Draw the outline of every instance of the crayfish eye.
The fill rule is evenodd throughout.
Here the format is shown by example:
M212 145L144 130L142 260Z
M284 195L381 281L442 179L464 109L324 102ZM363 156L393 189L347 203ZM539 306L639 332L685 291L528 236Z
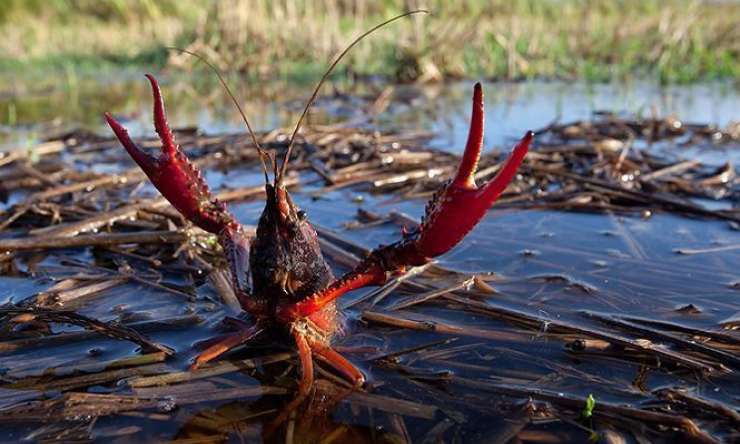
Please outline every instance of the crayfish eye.
M298 210L297 216L300 221L306 221L308 216L307 215L306 211L300 210L299 212Z

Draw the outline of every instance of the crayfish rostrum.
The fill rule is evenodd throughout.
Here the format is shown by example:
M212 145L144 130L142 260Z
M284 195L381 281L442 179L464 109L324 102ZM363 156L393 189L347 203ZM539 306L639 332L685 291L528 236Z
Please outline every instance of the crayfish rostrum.
M306 215L291 198L283 180L291 148L286 151L280 170L275 166L274 179L270 182L263 162L266 179L266 205L258 223L255 237L250 240L240 224L227 209L225 204L213 198L202 176L176 143L167 123L162 95L155 77L147 75L153 89L154 103L154 125L162 143L160 156L154 156L138 148L121 125L106 112L108 123L124 147L161 193L180 213L200 228L216 235L229 265L233 288L241 306L250 315L251 323L231 319L237 331L227 335L196 357L190 368L195 368L260 335L278 331L291 335L295 341L301 365L302 375L294 406L307 396L313 383L313 356L332 367L357 388L365 382L364 374L332 348L332 338L338 328L336 300L345 293L366 286L383 284L391 275L401 273L409 266L421 265L450 250L470 232L514 177L532 141L533 132L527 133L492 180L478 188L474 178L483 143L483 93L480 83L474 86L471 126L463 157L455 176L438 190L427 206L421 223L395 243L376 248L352 270L335 279L331 269L322 255L317 236ZM258 147L261 156L269 156Z

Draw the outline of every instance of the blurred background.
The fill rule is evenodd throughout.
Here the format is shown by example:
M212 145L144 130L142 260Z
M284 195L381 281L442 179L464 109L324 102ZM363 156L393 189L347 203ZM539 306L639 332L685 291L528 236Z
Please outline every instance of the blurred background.
M723 124L740 114L737 90L740 66L740 1L581 0L455 0L387 0L383 1L313 0L162 0L2 0L0 10L0 148L14 149L77 127L104 132L102 113L105 109L128 118L135 134L151 134L148 87L141 74L155 72L163 83L174 126L195 127L211 133L241 131L240 120L214 75L197 59L167 47L177 47L201 54L223 72L261 131L292 123L317 80L341 49L368 28L392 16L414 9L428 9L431 13L413 16L382 29L356 47L338 68L325 94L377 97L388 85L395 85L392 102L407 102L409 109L392 107L375 122L384 130L393 125L437 131L446 137L438 145L456 150L464 136L466 123L456 121L466 115L471 81L496 82L496 88L488 88L489 111L505 129L492 134L494 144L555 120L588 118L595 111L643 113L652 108L663 115L677 111L683 118ZM353 103L345 101L322 115L313 115L313 124L352 118Z
M338 0L211 0L203 1L191 0L4 0L0 5L0 19L4 36L0 45L3 71L21 73L73 69L82 73L103 70L119 71L135 67L191 69L195 61L167 51L166 46L176 46L201 53L219 68L259 76L321 73L330 59L359 32L391 16L414 9L429 9L430 15L416 17L378 33L348 56L345 73L362 75L381 74L395 81L436 81L453 78L484 77L491 79L580 78L591 80L622 80L636 76L655 76L665 83L737 77L740 52L740 3L732 1L661 1L657 0L593 1L491 0L422 1L410 0L360 1Z

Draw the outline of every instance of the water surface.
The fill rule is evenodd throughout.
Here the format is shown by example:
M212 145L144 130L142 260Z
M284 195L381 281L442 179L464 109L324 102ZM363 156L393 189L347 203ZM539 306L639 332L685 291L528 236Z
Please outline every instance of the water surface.
M502 147L519 138L526 131L542 128L553 122L562 123L590 119L595 113L606 112L627 116L660 117L676 115L686 122L716 124L723 127L740 118L740 90L729 82L692 85L662 86L647 81L624 84L591 84L557 81L534 81L525 83L484 82L486 97L486 142L488 146ZM42 91L20 93L9 91L0 96L0 149L25 148L33 140L81 126L102 134L109 132L102 115L105 110L128 119L127 125L133 135L153 135L151 120L151 97L148 82L142 77L75 80L71 88L68 81ZM472 82L418 85L396 85L389 106L376 114L373 120L357 122L382 130L433 131L438 135L431 143L436 149L461 153L467 134ZM160 75L171 124L180 128L197 128L209 135L244 131L242 121L222 87L210 77L174 76ZM253 82L233 77L230 81L256 131L268 131L278 127L293 127L313 87L313 83ZM369 106L387 86L381 82L352 84L340 83L326 85L319 100L321 104L309 118L309 123L322 124L342 122L360 116L359 108ZM687 154L717 161L718 157L696 150Z
M314 443L336 434L338 442L486 443L516 437L522 442L588 442L590 431L618 430L629 443L640 443L630 422L584 421L579 407L565 410L556 398L584 400L593 393L599 403L665 412L670 406L656 398L660 388L685 390L701 399L720 402L733 411L739 410L738 363L725 362L729 371L707 375L676 362L633 351L606 350L577 354L564 346L583 335L557 329L563 324L614 334L629 340L650 338L657 347L672 343L670 338L610 328L602 319L645 319L687 329L735 335L740 316L737 300L738 230L727 221L692 218L676 214L595 214L495 207L463 243L439 259L439 266L452 271L438 279L451 285L474 274L486 280L491 290L466 293L479 309L444 298L398 310L393 308L419 291L402 287L373 304L350 305L368 295L364 288L342 298L346 327L334 344L370 377L369 393L337 399L337 386L323 374L304 418L297 421L295 442ZM102 275L124 280L117 286L76 299L59 307L102 320L132 324L197 315L198 323L148 330L150 338L175 350L177 355L160 363L121 364L121 360L140 356L138 345L94 336L80 342L46 343L0 352L0 410L59 397L64 393L105 394L156 398L155 406L97 417L96 411L48 421L41 419L15 422L0 429L1 441L64 442L73 440L123 443L144 441L192 443L285 442L285 429L269 434L270 421L293 395L297 371L285 340L242 348L226 357L235 367L172 385L141 384L147 376L183 371L197 353L196 344L227 331L219 320L237 314L218 302L218 293L205 278L208 266L194 261L183 251L173 251L159 267L126 253L89 248L18 254L19 277L0 277L0 302L18 302L51 286L55 279ZM740 117L739 92L724 84L663 88L641 83L624 86L534 82L487 85L487 146L504 147L527 130L592 117L595 112L666 115L675 112L687 121L726 124ZM38 138L80 127L107 135L100 111L106 109L122 118L135 136L153 135L148 84L142 79L80 85L74 94L58 88L28 97L4 97L0 109L5 123L3 146L23 149ZM390 105L368 122L357 108L371 106L385 85L332 85L311 117L311 124L333 124L355 119L354 124L386 131L434 131L431 147L460 153L466 137L472 83L395 87ZM383 215L394 210L421 217L424 199L398 200L360 186L324 193L317 174L305 171L292 195L315 223L367 248L399 239L402 227L391 222L357 230L347 229L359 208ZM180 79L162 78L173 127L194 127L207 133L242 132L241 123L218 87L206 90ZM239 88L255 125L260 132L294 123L307 90L268 86L253 94ZM206 170L206 178L215 190L260 184L260 172L253 164ZM386 312L423 325L460 327L456 333L397 327L366 318L364 312ZM695 146L673 153L719 164L736 157L727 147ZM258 200L229 206L244 225L255 225L264 204ZM97 172L118 171L132 166L115 155L92 167ZM697 413L698 426L725 439L732 431ZM156 196L150 184L124 192L127 199ZM651 436L652 442L671 442L675 435ZM55 324L55 333L79 329ZM331 261L337 273L345 270L334 257ZM670 143L655 148L671 155ZM397 360L378 357L400 351ZM5 331L8 340L25 332ZM13 194L6 208L24 197Z

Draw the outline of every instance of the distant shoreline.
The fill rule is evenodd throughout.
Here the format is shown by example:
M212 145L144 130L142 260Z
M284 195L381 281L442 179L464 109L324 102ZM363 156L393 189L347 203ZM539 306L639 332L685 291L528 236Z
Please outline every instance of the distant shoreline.
M564 0L458 1L430 0L425 4L432 14L404 19L380 31L356 47L338 71L339 75L382 75L393 81L436 81L453 78L477 78L515 80L538 78L608 81L650 77L666 84L740 78L740 30L735 19L740 16L740 2L730 1L597 0L591 1ZM0 6L0 24L4 37L0 45L0 74L87 72L124 70L132 66L147 66L156 71L170 65L180 70L204 69L195 59L166 50L170 45L201 53L224 71L238 71L261 77L287 76L320 72L346 43L371 26L395 14L408 10L407 2L395 0L376 3L343 1L309 2L295 0L267 1L132 0L124 3L112 0L65 2L27 1L4 1Z

